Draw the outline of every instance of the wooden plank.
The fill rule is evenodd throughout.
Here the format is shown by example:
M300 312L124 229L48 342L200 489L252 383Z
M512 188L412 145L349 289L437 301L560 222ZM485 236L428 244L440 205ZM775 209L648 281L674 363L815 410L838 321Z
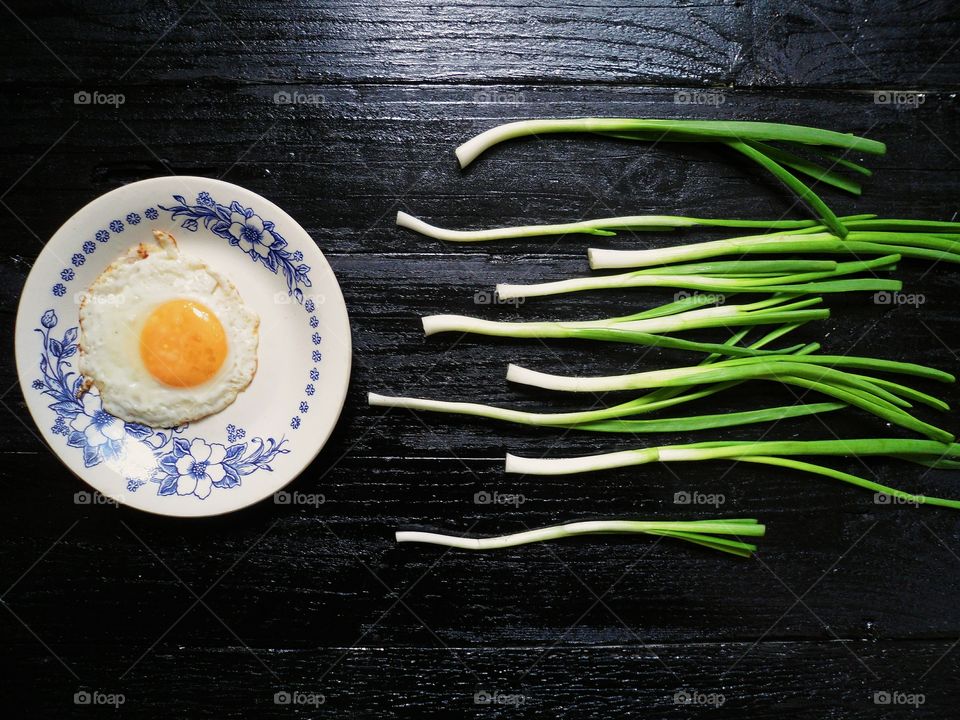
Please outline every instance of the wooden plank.
M705 0L677 5L648 0L604 4L582 1L567 3L460 0L440 6L418 0L399 3L318 2L274 2L245 7L216 2L193 5L162 3L146 8L117 2L98 4L98 11L82 15L23 2L10 4L19 21L11 19L0 78L9 82L28 75L34 81L111 87L119 83L253 83L462 82L594 82L699 87L717 86L932 89L957 86L956 5L948 0L927 0L902 6L892 3L857 6L838 0L791 2Z

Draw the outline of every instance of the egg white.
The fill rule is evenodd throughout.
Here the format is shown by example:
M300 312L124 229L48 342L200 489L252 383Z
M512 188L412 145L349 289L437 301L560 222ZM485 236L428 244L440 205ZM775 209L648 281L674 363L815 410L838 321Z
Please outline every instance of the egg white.
M252 380L256 372L259 337L259 317L245 305L233 283L197 258L181 254L173 237L165 233L155 232L156 244L142 244L132 249L105 269L80 301L80 372L97 387L106 411L124 420L154 427L172 427L217 413L230 405ZM140 356L140 334L147 319L158 306L175 299L192 300L203 304L215 314L227 336L227 356L216 374L204 383L191 387L174 387L163 384L148 372Z

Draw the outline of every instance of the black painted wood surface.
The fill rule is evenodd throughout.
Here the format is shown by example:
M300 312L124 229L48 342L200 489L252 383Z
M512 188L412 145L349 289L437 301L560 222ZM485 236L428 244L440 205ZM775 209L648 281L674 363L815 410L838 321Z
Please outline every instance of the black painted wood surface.
M729 2L515 3L479 0L450 3L16 3L5 7L0 69L2 200L0 474L3 490L0 700L8 717L277 717L542 716L589 717L952 717L958 700L960 525L951 511L876 505L870 493L791 473L717 464L541 479L503 475L502 453L577 454L683 437L606 438L367 408L367 390L545 406L555 399L507 385L502 376L508 361L554 371L609 372L690 362L685 354L572 343L422 337L419 316L447 311L497 318L598 318L664 300L664 293L636 291L530 301L518 307L478 305L473 296L500 281L533 281L587 272L582 237L448 247L395 228L392 217L401 208L438 224L464 228L645 212L752 217L801 215L790 196L751 166L714 148L555 137L500 146L461 173L451 153L456 144L497 122L528 117L583 114L760 119L805 123L865 134L889 143L860 199L824 192L836 210L952 220L958 211L960 16L953 2ZM16 385L11 332L20 288L44 242L67 217L99 194L130 181L169 173L222 177L269 197L299 219L326 253L341 282L353 322L355 368L346 410L330 444L290 489L325 496L320 507L262 504L226 517L191 522L73 503L81 484L38 441ZM741 561L673 543L627 538L562 542L481 555L394 544L391 533L402 526L493 533L591 517L707 518L716 512L672 503L681 489L722 494L721 515L759 517L770 526L757 559ZM900 271L908 289L926 297L921 306L878 307L867 297L834 298L832 318L801 331L836 353L853 351L957 370L959 269L908 261ZM889 462L870 462L878 480L930 493L957 495L955 477ZM720 437L822 438L829 430L816 418L715 433ZM823 418L841 437L892 433L881 423L853 411ZM750 388L705 407L735 408L791 396L768 388ZM120 108L74 105L81 90L124 94ZM124 695L122 708L75 705L76 692ZM523 494L516 508L474 504L484 490ZM671 236L623 234L610 246L657 246ZM276 93L312 95L313 103L278 104ZM713 104L678 104L678 93L696 93ZM497 706L475 703L482 692L499 693ZM293 694L300 704L276 704L277 692ZM918 94L883 103L891 89Z

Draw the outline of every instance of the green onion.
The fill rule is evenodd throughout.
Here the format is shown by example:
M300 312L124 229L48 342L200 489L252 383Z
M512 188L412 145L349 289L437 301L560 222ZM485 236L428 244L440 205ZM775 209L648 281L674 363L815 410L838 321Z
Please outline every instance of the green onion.
M827 184L855 195L860 195L862 191L861 185L848 179L828 168L795 154L769 144L758 141L745 143L771 160L796 171L807 175L820 183ZM865 171L868 176L870 171L857 165L858 170ZM834 161L834 165L841 164Z
M739 385L738 380L708 385L700 389L695 385L689 386L663 387L616 406L581 411L552 413L533 413L479 405L466 409L462 414L477 415L530 425L575 427L579 429L602 430L599 426L603 421L652 413L670 407L705 398ZM436 404L432 401L412 398L393 398L371 393L368 398L371 405L457 412L444 403ZM776 328L750 344L748 348L758 350L798 328L799 323ZM820 349L817 342L789 349L797 356L808 355ZM723 345L732 347L744 339L750 329L742 329L730 337ZM699 365L704 366L718 361L725 352L709 354Z
M690 227L783 229L825 228L812 220L752 220L696 218L683 216L649 215L613 217L567 223L506 227L484 230L464 231L441 228L427 223L403 211L398 211L396 224L435 239L454 242L477 242L519 238L574 234L586 234L598 236L615 236L616 230L639 231L659 231ZM874 218L874 215L857 215L839 218L847 224L852 220Z
M482 417L525 425L558 426L584 431L633 433L678 432L737 426L767 422L831 411L847 407L844 403L799 404L748 411L646 420L628 420L599 418L588 422L576 417L591 414L591 411L576 413L534 413L474 403L442 401L407 397L390 397L368 392L368 404L373 406L398 408ZM604 415L605 410L593 411L599 416Z
M725 143L730 147L752 160L767 170L783 183L792 191L822 220L823 224L839 235L846 235L846 230L844 226L826 204L814 191L782 165L762 152L755 146L747 142L736 140ZM859 185L856 192L859 194Z
M775 355L721 361L710 364L605 377L576 377L552 375L531 370L510 364L506 377L510 381L550 390L595 393L754 380L773 381L817 391L843 403L855 406L889 422L940 441L949 442L955 438L951 433L922 421L907 412L906 408L912 407L910 400L917 400L941 410L949 408L943 401L897 383L836 369L837 366L857 369L868 368L953 383L954 377L948 373L915 364L848 356Z
M591 264L595 269L660 265L671 261L671 253L678 253L677 260L703 259L716 256L752 252L828 252L859 254L885 254L894 250L903 256L932 257L928 254L912 254L924 247L934 247L945 254L960 253L960 244L955 236L960 232L960 222L878 218L872 214L846 216L839 218L849 232L846 245L825 226L809 220L761 220L711 219L680 216L649 215L602 218L569 223L506 227L472 231L461 231L435 227L402 211L397 214L397 224L436 239L454 242L472 242L581 233L597 236L615 236L617 231L661 231L687 227L752 228L778 230L783 232L657 250L637 251L590 250ZM888 235L862 235L854 231L888 232ZM722 252L699 254L700 248L726 250ZM808 246L797 235L813 235ZM635 252L639 261L631 262L631 256ZM957 258L945 257L948 261L957 262ZM827 244L816 244L822 240L829 240ZM795 243L776 246L789 241Z
M664 335L673 332L719 327L734 327L801 322L823 319L830 315L826 308L810 308L822 300L816 297L792 302L790 296L778 295L771 298L747 304L698 307L711 296L691 296L651 310L624 317L584 321L556 322L506 322L454 315L437 315L421 318L426 336L443 332L460 332L502 337L582 339L624 343L734 355L752 356L771 352L728 344L719 344L685 340Z
M960 501L910 493L827 467L791 459L795 455L850 456L883 456L906 460L919 464L937 467L951 467L960 460L960 445L923 440L873 439L849 440L732 442L713 442L662 446L573 458L527 458L507 454L505 472L529 475L564 475L660 462L708 461L722 459L780 466L829 477L911 503L934 505L960 510Z
M844 225L813 191L791 172L787 167L848 190L859 189L854 183L845 185L836 179L836 174L779 148L773 148L773 153L765 143L780 142L878 154L885 154L886 148L883 143L847 134L809 127L765 122L675 120L626 118L574 118L518 121L498 126L478 135L457 148L456 153L461 166L465 168L488 148L506 140L552 133L591 133L629 140L643 141L714 142L724 144L743 154L770 172L798 195L832 231L841 236L846 232ZM846 168L852 164L840 164Z
M552 133L586 132L591 133L631 133L616 135L621 138L669 141L709 141L728 140L737 141L750 140L764 142L778 141L835 148L881 155L887 151L884 143L843 133L809 127L777 123L742 121L710 121L624 118L573 118L518 121L497 126L474 137L456 149L456 155L462 167L466 167L487 149L503 141L528 136L537 136Z
M755 264L744 261L734 263L747 274L738 274L736 267L721 266L716 274L708 272L709 265L698 265L697 270L705 273L689 272L691 266L673 266L636 271L615 275L585 277L529 285L497 284L496 291L501 300L552 295L598 289L617 289L643 287L667 287L723 293L750 292L766 292L795 294L858 291L899 291L902 287L901 281L872 278L835 280L855 273L884 268L891 269L900 259L900 254L890 254L870 260L839 263L831 270L820 269L820 265L810 264L810 271L785 274L764 273L763 268L767 265L762 261ZM747 267L756 275L746 272Z
M765 536L765 526L752 519L719 519L695 521L656 521L612 520L577 522L553 526L496 537L472 538L417 531L397 531L396 542L420 542L462 549L481 551L513 547L526 544L584 535L641 533L675 538L739 556L748 557L757 549L754 544L713 536L760 537Z
M645 250L612 250L592 248L587 251L591 269L604 269L663 266L670 263L703 260L732 255L742 256L756 253L773 254L802 252L818 254L885 255L896 252L900 256L960 263L960 233L863 230L851 229L844 239L827 232L784 232L740 237L665 248ZM877 221L884 223L910 223L919 221ZM888 224L875 227L897 227ZM670 266L660 271L669 272Z

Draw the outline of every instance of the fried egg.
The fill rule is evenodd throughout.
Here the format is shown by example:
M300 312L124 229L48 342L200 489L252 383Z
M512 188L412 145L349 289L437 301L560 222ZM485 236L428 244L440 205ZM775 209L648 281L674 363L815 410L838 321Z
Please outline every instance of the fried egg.
M172 427L217 413L229 406L250 383L256 373L260 318L245 305L233 282L198 259L181 253L173 236L155 230L155 243L140 243L106 268L82 297L80 309L80 373L99 390L104 410L124 420L154 427Z

